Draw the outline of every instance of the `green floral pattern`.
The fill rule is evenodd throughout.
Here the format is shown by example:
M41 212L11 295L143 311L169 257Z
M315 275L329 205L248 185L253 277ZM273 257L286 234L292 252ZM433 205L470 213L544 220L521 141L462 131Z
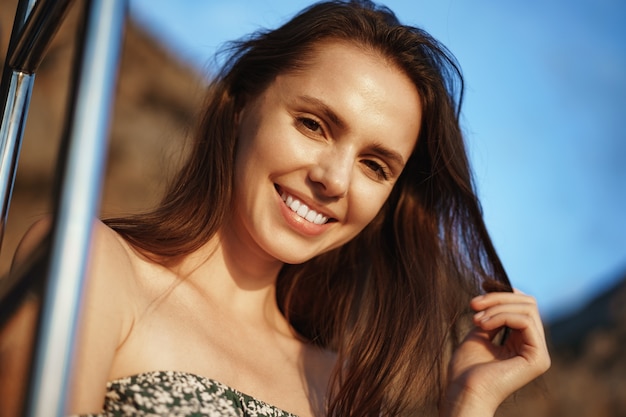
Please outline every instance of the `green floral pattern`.
M188 417L220 417L224 416L251 417L298 417L211 379L188 373L169 371L159 371L140 374L112 381L108 383L103 413L96 415L111 417L134 416L155 417L159 416Z

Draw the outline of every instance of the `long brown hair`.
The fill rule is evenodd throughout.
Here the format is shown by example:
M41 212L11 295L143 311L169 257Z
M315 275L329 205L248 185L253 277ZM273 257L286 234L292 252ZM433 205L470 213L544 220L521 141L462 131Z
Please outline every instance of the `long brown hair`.
M401 25L390 10L367 1L331 1L312 5L276 30L258 32L228 47L229 59L211 85L190 157L172 184L159 207L149 213L121 219L111 219L107 223L137 247L161 262L171 262L199 248L216 233L231 207L237 132L235 120L238 109L270 85L278 74L304 67L315 46L324 40L349 41L373 49L405 72L416 86L423 104L422 125L416 146L392 192L376 218L351 242L300 265L284 265L277 281L277 302L288 320L307 340L338 352L338 360L329 390L328 416L404 415L432 409L440 399L445 382L447 358L460 339L470 297L478 293L483 282L499 282L508 287L508 280L486 230L474 188L459 120L464 82L458 65L448 50L420 28Z

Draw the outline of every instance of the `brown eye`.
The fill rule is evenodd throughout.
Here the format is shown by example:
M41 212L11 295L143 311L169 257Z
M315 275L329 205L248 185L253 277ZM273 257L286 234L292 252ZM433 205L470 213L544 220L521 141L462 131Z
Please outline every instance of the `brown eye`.
M375 161L371 160L363 160L363 163L376 175L377 179L382 180L386 180L389 178L389 174L385 168L380 164Z
M309 130L313 132L319 133L321 129L321 127L319 123L312 119L303 117L298 119L298 122L304 127Z

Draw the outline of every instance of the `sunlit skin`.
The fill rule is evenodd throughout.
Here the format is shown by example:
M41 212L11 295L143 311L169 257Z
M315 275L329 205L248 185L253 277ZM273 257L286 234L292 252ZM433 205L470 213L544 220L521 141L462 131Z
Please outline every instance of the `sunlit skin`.
M421 118L421 104L416 88L407 76L377 53L352 44L335 42L319 45L309 65L303 70L278 76L274 83L260 96L245 106L240 116L240 129L236 163L236 201L231 228L223 233L233 233L243 253L254 253L288 263L300 263L328 250L343 244L358 234L376 215L384 203L416 144ZM291 195L331 220L319 226L303 219L287 207L281 198L282 192Z

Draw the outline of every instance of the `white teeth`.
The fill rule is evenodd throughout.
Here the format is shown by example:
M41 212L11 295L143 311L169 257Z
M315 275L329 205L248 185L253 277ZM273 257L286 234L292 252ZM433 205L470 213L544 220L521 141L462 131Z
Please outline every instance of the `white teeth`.
M310 222L314 222L318 214L315 211L311 210L306 214L305 219Z
M308 214L309 210L307 206L303 204L303 205L300 206L296 212L299 216L306 218L307 214Z
M289 208L299 216L312 223L320 225L326 223L329 218L311 209L300 201L282 191L281 196L282 199Z

